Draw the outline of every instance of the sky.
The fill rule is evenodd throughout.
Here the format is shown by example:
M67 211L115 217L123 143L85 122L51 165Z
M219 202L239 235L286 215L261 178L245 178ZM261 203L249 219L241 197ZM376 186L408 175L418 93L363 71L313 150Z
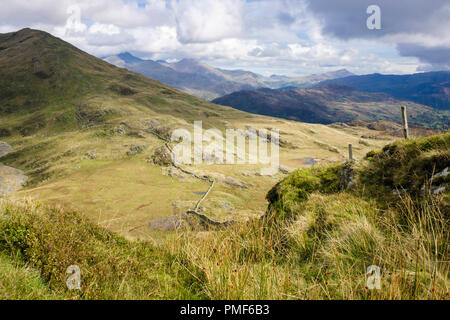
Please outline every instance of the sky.
M357 74L375 73L400 74L440 70L450 70L450 0L221 0L21 0L11 1L0 0L0 33L15 31L25 27L43 30L63 39L91 54L101 57L113 55L127 51L145 59L175 61L185 58L197 59L213 66L228 69L243 69L267 75L273 74L295 76L345 69ZM379 20L381 29L368 29L367 20L374 24L374 12L366 9L374 4L380 9Z

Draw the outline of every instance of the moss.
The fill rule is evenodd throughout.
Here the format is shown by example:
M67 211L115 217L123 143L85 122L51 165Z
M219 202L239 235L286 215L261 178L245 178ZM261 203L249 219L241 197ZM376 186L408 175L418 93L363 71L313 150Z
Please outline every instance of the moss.
M297 206L308 199L309 196L312 192L317 191L324 193L331 193L339 191L339 172L341 165L331 166L331 167L316 169L301 169L294 172L276 185L268 192L266 198L269 202L269 211L273 210L277 211L277 217L282 220L292 218L295 214Z
M334 193L339 191L339 175L342 165L338 164L340 165L331 166L319 171L317 174L320 180L320 191L324 193Z
M450 160L450 133L432 136L420 139L400 140L386 146L379 152L370 153L366 157L369 161L366 167L361 170L360 175L362 183L369 189L386 187L393 188L399 188L407 190L414 195L418 195L422 186L431 178L433 174L440 171L449 166Z
M371 160L381 152L379 151L372 150L370 151L366 154L365 159L370 160Z

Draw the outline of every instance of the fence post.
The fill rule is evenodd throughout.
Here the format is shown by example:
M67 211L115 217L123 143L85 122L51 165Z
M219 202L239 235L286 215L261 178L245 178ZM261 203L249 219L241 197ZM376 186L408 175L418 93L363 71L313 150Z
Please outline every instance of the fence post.
M407 115L406 107L404 106L402 106L401 109L402 113L402 117L403 129L404 138L407 139L409 138L408 128Z
M353 160L353 155L352 144L350 144L348 145L349 155L349 161L353 161L354 159Z

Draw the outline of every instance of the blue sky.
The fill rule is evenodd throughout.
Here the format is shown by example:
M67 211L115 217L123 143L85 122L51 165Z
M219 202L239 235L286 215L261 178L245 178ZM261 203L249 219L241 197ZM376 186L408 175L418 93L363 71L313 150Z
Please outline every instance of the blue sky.
M39 0L32 1L18 0L3 4L0 13L0 32L8 32L27 27L45 30L97 56L113 55L125 51L129 51L143 58L168 60L172 61L184 58L194 58L214 66L229 69L241 68L268 75L275 74L300 75L330 71L345 68L357 74L378 72L398 74L434 70L450 70L450 0L434 0L430 3L419 0L249 0ZM381 10L382 30L369 30L365 24L369 15L365 11L370 4L377 4Z

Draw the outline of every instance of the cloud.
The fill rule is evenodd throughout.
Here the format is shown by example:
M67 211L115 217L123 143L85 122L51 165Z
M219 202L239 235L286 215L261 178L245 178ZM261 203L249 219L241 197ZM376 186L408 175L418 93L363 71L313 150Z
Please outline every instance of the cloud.
M445 46L425 47L421 45L406 43L400 43L398 46L399 53L403 56L408 56L417 57L421 60L428 63L430 64L421 68L422 71L441 70L450 70L450 47Z
M33 1L17 0L8 4L0 12L0 32L8 32L27 27L45 30L97 56L113 55L123 51L138 52L142 57L169 60L187 58L194 58L222 68L242 68L266 74L295 74L318 73L344 68L356 73L408 73L427 69L448 68L450 54L446 53L450 45L450 6L443 0L424 3L417 0L376 0L342 0L338 1L312 0L98 0L37 0ZM366 6L376 3L381 6L383 30L370 30L366 29Z
M421 62L443 66L450 65L450 53L448 49L450 45L450 3L446 0L425 1L421 0L376 0L343 0L337 1L315 0L309 0L308 8L314 13L321 24L323 33L343 40L356 39L377 39L382 42L397 43L400 55L420 58ZM375 3L380 7L382 30L369 30L366 26L366 21L369 16L366 12L367 7ZM435 61L438 55L440 60Z
M344 39L357 38L382 37L389 34L393 34L405 32L414 34L417 33L426 33L437 34L443 31L442 22L448 22L449 14L448 9L450 3L446 0L434 0L431 2L420 0L350 0L330 1L324 0L309 0L308 8L320 19L323 24L323 31L328 34ZM378 5L381 9L382 29L377 31L369 30L366 25L366 21L369 16L366 12L366 8L374 4ZM442 19L447 18L447 21Z
M217 41L228 38L239 37L242 31L242 8L245 0L205 0L201 1L195 0L174 0L172 5L175 15L178 39L183 43L197 43Z

